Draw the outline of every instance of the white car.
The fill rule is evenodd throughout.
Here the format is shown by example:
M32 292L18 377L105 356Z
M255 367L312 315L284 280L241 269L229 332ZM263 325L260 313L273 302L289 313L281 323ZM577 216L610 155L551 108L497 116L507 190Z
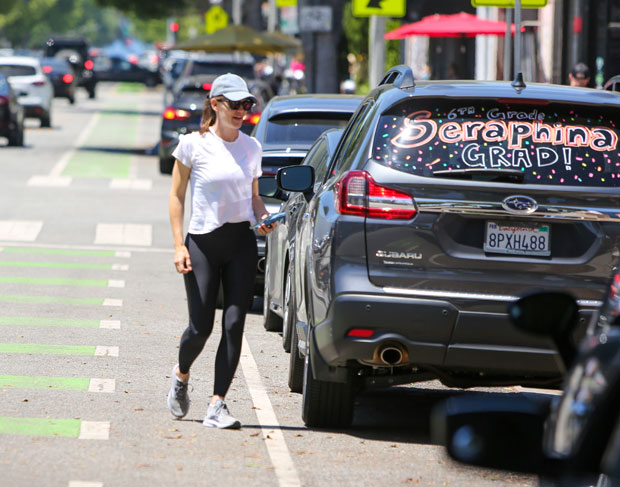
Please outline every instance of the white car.
M6 76L10 84L18 96L19 103L24 107L26 116L39 119L42 127L51 127L51 111L53 95L53 86L42 70L39 59L33 57L19 56L7 56L5 57L0 57L0 73Z

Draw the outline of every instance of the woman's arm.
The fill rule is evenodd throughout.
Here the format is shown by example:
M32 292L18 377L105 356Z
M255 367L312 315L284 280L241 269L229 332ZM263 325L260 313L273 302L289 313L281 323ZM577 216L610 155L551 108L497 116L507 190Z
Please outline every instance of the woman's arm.
M186 192L191 170L177 160L174 165L172 175L172 182L169 200L169 216L173 235L174 249L174 262L177 272L184 274L191 272L192 268L189 252L184 243L183 235L184 207Z
M259 193L259 186L258 179L254 177L252 184L252 206L253 212L258 222L270 215L269 214L265 207L264 203ZM268 226L263 224L258 227L257 232L262 235L265 235L271 232L275 227L278 223L273 223Z

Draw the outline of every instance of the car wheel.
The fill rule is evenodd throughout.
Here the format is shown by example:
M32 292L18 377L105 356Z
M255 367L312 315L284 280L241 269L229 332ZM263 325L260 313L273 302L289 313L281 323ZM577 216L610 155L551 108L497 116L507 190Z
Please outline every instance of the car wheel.
M24 146L24 130L23 125L18 125L8 136L8 146Z
M160 174L172 174L173 167L175 162L174 159L160 158L159 161Z
M354 391L352 377L345 383L328 382L317 380L313 377L309 350L305 357L302 393L302 418L306 426L313 427L341 428L350 426L353 417L354 403Z
M40 126L43 127L51 127L51 115L49 111L43 114L40 119Z
M282 319L271 310L269 306L270 304L270 295L268 285L269 280L268 275L269 269L268 256L265 262L264 284L263 299L263 318L264 326L267 331L280 331L282 328Z
M292 307L291 303L294 296L293 286L292 267L288 264L286 274L285 283L283 291L283 323L282 327L283 333L283 342L282 340L283 347L286 352L291 352L291 343L292 331L295 326L294 311L294 304Z
M87 91L90 99L94 99L95 97L95 87L93 86L89 87L88 87Z
M74 104L75 102L75 98L74 96L70 96L69 95L68 100L70 104Z
M288 384L291 392L301 393L303 389L304 375L304 358L299 355L299 339L296 327L294 325L291 334L291 341L289 365L289 369ZM293 307L291 314L295 313L294 309Z

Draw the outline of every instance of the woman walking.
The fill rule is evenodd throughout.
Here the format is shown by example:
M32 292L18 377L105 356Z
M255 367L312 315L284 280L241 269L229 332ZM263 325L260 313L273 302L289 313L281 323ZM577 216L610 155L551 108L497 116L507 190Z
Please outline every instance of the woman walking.
M240 422L231 415L224 401L239 361L245 318L253 293L257 260L256 238L250 225L269 215L258 192L258 179L261 174L261 162L262 150L259 142L240 131L243 119L256 101L243 79L236 75L229 73L217 78L213 83L209 96L205 101L200 130L180 137L179 144L173 153L176 160L172 175L172 183L169 205L170 219L175 247L174 262L177 272L183 274L188 301L189 323L180 340L179 361L172 374L172 383L167 402L169 410L177 418L185 417L189 409L188 384L191 366L201 352L212 331L219 287L222 282L224 305L222 316L222 334L215 361L214 393L203 424L207 426L222 428L240 428ZM184 204L188 181L191 186L191 214L187 236L183 239ZM261 234L268 234L273 227L262 224L257 231Z

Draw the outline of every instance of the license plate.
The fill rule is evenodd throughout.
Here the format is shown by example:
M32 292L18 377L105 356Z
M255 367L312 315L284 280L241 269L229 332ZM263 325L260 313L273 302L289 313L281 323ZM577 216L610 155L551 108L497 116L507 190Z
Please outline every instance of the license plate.
M487 222L485 239L483 248L486 252L521 255L550 256L550 230L548 225L516 224L508 224L493 222Z

